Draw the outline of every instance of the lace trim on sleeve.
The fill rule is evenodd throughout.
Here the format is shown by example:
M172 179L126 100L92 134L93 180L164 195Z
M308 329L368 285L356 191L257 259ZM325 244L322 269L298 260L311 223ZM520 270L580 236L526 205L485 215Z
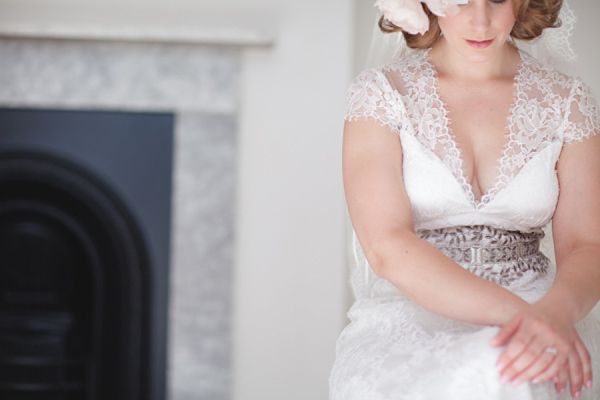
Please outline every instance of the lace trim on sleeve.
M387 78L381 71L374 69L369 69L361 73L355 80L348 90L346 120L351 121L364 118L377 120L381 125L390 127L396 133L400 132L402 111L401 100L398 94L391 86Z
M576 80L572 91L568 108L568 112L564 136L564 142L567 143L574 141L580 141L600 133L600 111L595 96L591 91L590 87L578 80Z

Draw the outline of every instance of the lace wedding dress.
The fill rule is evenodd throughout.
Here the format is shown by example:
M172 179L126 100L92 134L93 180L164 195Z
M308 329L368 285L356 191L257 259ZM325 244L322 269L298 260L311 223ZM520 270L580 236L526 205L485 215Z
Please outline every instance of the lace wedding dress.
M507 141L497 165L497 184L477 200L463 170L460 152L450 128L447 110L438 93L436 72L428 57L428 51L419 51L384 68L366 70L358 77L349 90L348 120L363 118L374 119L399 135L402 145L404 182L411 205L417 234L473 273L500 284L530 302L536 301L549 289L553 280L554 265L539 249L544 227L550 222L556 206L559 189L555 166L564 144L583 140L600 131L598 108L591 92L581 81L544 66L527 53L521 50L521 62L514 83L514 97L507 123ZM351 278L356 301L348 315L351 322L338 339L336 360L330 378L330 400L469 400L568 399L570 394L558 395L551 382L515 385L500 383L495 364L501 350L487 344L499 328L467 324L438 316L422 308L404 296L390 283L376 276L369 267L360 248L356 242L356 263ZM583 399L600 399L600 316L593 312L577 324L577 329L593 357L594 389L583 389Z

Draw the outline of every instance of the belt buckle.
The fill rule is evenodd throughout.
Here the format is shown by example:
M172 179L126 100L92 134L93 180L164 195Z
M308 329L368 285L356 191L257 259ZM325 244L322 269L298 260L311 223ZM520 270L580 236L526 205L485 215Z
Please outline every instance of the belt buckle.
M471 252L471 264L482 265L483 263L483 254L482 250L483 250L481 246L473 246L470 248Z

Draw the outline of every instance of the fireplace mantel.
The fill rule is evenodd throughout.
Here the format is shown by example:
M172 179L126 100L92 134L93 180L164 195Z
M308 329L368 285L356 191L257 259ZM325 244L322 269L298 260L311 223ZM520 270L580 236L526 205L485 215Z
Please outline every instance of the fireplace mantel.
M270 47L274 45L274 39L271 35L249 28L227 27L192 27L188 26L176 27L163 25L147 26L93 25L54 24L50 25L18 24L0 23L0 38L50 39L59 40L114 41L127 42L214 45L244 47Z
M69 0L56 0L51 2L36 0L4 0L2 6L0 16L0 38L13 38L136 42L214 45L244 47L269 47L274 45L278 19L275 10L254 4L225 4L205 2L189 2L181 1L167 4L158 2L145 2L141 4L134 1L94 1L84 2Z

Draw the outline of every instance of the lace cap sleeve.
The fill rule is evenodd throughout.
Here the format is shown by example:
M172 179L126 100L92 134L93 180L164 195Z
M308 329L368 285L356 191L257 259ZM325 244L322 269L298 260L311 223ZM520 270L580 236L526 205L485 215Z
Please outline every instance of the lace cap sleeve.
M594 135L600 133L600 114L598 105L596 99L589 86L579 80L575 80L571 93L568 106L568 118L566 122L564 137L564 142L580 141Z
M350 121L362 118L369 118L378 121L381 125L388 126L395 132L399 132L401 124L401 117L403 108L399 94L391 85L384 73L376 69L370 69L364 71L357 77L349 88L347 98L347 103L346 120Z

